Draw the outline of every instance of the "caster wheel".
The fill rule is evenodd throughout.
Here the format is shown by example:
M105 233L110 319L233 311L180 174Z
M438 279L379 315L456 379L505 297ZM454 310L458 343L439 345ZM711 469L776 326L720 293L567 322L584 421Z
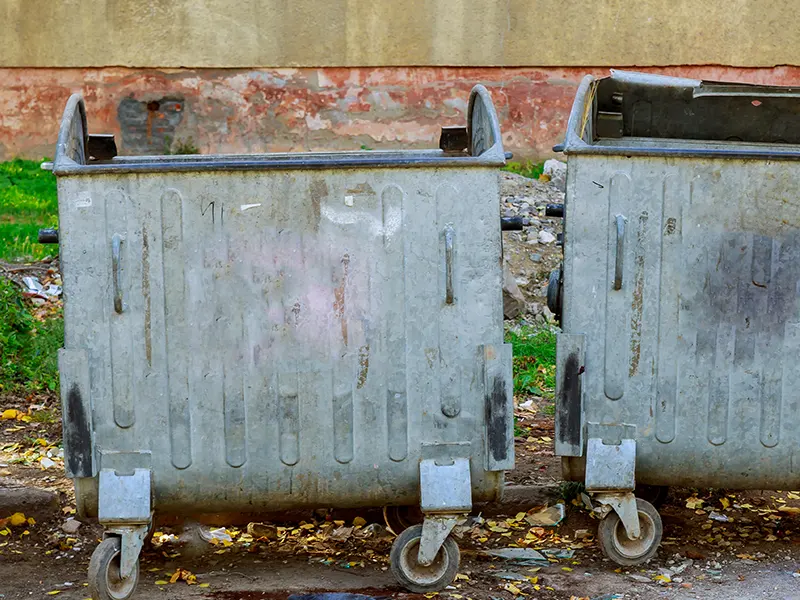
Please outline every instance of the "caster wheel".
M636 500L641 532L639 539L635 540L628 538L624 525L616 512L609 513L607 517L601 521L598 530L598 540L604 554L615 563L624 566L633 566L643 563L654 556L660 544L663 532L662 521L656 509L647 501L637 498Z
M102 541L93 552L90 562L88 575L89 589L93 600L126 600L132 596L138 583L139 571L139 566L137 562L130 576L124 579L120 578L120 556L121 540L117 537L111 537Z
M383 516L387 529L396 536L412 526L422 524L424 517L419 507L405 506L387 506L383 508Z
M637 485L634 493L636 497L645 500L651 504L656 508L660 508L665 502L669 494L669 486L664 486Z
M396 539L392 547L390 555L390 564L392 572L401 585L410 591L416 593L424 593L441 591L453 582L457 573L460 562L460 553L457 545L452 538L448 537L431 565L427 566L420 565L417 559L422 531L422 525L414 525L401 533Z

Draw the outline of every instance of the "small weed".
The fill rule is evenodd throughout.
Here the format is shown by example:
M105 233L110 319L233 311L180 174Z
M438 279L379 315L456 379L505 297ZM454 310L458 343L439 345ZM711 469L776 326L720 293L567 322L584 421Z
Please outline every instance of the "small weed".
M185 139L179 139L173 140L170 136L165 136L165 148L164 155L189 155L200 154L199 148L195 145L192 137Z
M515 416L514 419L514 437L526 437L530 435L530 429L526 427L519 425Z
M548 415L549 416L554 416L556 408L554 403L552 403L544 406L543 410L544 414Z
M555 377L556 341L555 333L548 329L537 329L526 325L518 331L508 331L505 340L513 345L513 365L514 389L516 393L535 395L550 399L554 399Z
M45 408L31 413L30 416L32 422L44 424L52 424L60 421L61 418L58 410Z
M536 163L529 161L523 164L518 162L509 162L501 169L503 170L533 179L538 179L543 173L544 167L544 163Z
M562 481L559 487L560 497L567 502L579 497L581 493L585 492L585 486L583 482L573 481Z

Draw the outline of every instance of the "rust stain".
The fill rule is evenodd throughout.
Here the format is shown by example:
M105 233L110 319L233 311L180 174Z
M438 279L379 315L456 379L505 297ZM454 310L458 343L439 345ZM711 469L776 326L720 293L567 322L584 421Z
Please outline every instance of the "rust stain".
M334 313L341 323L341 331L343 344L347 347L348 341L348 336L347 321L345 317L345 303L346 291L349 269L350 258L349 254L344 254L342 261L343 274L340 285L334 289Z
M309 190L311 199L313 215L313 221L312 226L314 231L318 231L321 214L321 200L329 195L328 187L324 179L312 179Z
M144 299L145 306L144 315L144 333L145 353L148 366L152 367L152 351L151 328L151 304L150 281L149 244L147 228L143 224L142 233L142 241L143 245L142 252L142 292Z
M376 195L376 193L372 187L366 182L359 184L352 188L348 189L346 193L354 195L360 194L369 195Z
M370 349L369 345L364 345L359 348L359 364L360 368L357 380L357 389L362 389L367 380L369 365L369 353Z
M641 352L644 274L645 252L644 246L646 235L648 216L648 212L643 212L639 218L639 227L637 235L635 266L635 274L632 305L631 322L631 356L629 372L629 377L635 376L638 371Z

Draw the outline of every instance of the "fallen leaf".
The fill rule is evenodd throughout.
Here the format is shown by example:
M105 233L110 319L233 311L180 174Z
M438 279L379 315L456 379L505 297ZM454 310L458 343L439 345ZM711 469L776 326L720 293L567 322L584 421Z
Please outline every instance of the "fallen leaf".
M520 589L512 583L507 583L504 587L504 589L510 592L516 596L523 595L524 595Z
M721 498L720 501L721 506L722 504L723 509L725 509L729 508L730 504L730 501L726 498Z
M12 420L16 419L18 414L20 414L19 411L12 409L7 409L0 414L0 418L4 420Z
M701 507L703 503L703 500L693 496L688 498L686 502L686 508L693 509L697 509Z
M211 585L208 583L202 583L197 587L203 588L207 588Z
M62 592L59 590L54 590L46 593L49 595L53 596L58 594Z
M159 580L155 581L156 586L157 585L166 585L170 583L169 581L163 580Z
M12 514L9 520L10 525L17 526L25 524L28 521L23 513L19 512Z
M169 583L172 584L176 583L180 577L181 572L180 569L177 569L170 578Z
M790 514L800 514L800 507L782 506L778 507L778 511Z

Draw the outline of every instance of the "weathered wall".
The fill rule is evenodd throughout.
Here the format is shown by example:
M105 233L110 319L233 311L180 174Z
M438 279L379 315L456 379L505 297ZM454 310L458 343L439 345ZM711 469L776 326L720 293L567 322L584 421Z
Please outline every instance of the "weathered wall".
M696 65L713 64L762 67L800 64L800 21L797 17L797 0L558 0L213 0L0 0L0 67L83 67L94 66L246 68L253 67L394 66L531 66Z
M202 152L246 152L339 149L410 147L436 147L440 126L464 124L468 94L474 82L488 85L499 114L506 147L519 159L547 157L553 144L561 139L577 85L587 71L602 77L609 72L604 68L346 68L241 70L223 69L138 70L125 68L81 69L0 69L0 161L19 155L35 158L52 156L63 106L72 92L81 92L86 98L90 132L116 134L121 153L163 153L167 137L184 141L191 137ZM648 68L650 72L691 77L767 84L800 85L800 67L745 69L715 67Z

